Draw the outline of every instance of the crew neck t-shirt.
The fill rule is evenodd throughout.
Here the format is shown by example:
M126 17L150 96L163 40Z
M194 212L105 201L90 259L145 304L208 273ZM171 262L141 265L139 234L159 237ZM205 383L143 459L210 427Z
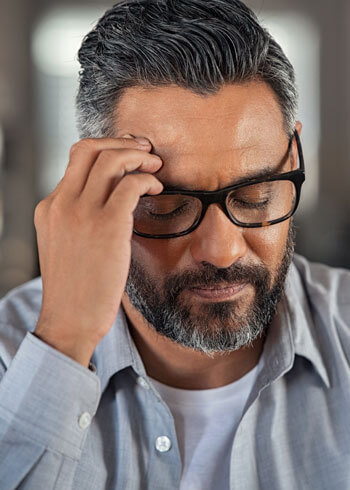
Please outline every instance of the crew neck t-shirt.
M174 418L177 437L183 467L180 490L227 490L229 486L229 472L232 443L236 430L243 413L244 407L261 367L261 360L254 368L241 378L234 382L218 388L201 390L192 390L180 389L168 386L152 378L149 378L169 408Z

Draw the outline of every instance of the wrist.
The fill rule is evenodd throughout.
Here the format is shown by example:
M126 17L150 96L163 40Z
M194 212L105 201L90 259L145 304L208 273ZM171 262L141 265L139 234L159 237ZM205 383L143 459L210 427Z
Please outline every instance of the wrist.
M90 361L97 344L88 340L85 338L72 338L71 336L67 338L61 334L59 336L51 335L46 331L38 327L37 327L33 333L39 339L70 358L87 368L89 367Z

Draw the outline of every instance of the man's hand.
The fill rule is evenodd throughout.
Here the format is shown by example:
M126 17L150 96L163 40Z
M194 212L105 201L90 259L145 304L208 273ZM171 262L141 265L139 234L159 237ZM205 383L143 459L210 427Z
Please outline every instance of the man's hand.
M160 169L162 162L158 156L150 154L151 144L142 145L133 138L128 136L116 139L84 139L71 147L70 160L63 178L54 191L37 205L34 216L43 286L43 302L35 333L40 339L87 367L95 347L112 326L121 302L129 270L131 254L131 239L133 228L133 212L141 196L146 193L155 195L162 191L163 186L152 173Z

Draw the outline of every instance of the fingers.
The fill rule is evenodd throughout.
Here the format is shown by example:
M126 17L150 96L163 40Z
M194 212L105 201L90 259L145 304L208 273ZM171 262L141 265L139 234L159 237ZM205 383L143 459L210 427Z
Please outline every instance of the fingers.
M49 199L45 199L36 206L34 219L38 244L39 257L44 289L41 317L36 329L41 339L83 365L87 365L96 346L111 328L115 319L128 276L131 256L131 241L133 230L133 212L141 196L145 194L158 194L164 187L152 173L161 168L162 162L160 158L150 154L151 144L142 148L136 140L128 138L84 140L73 146L65 176ZM104 205L96 207L97 202Z
M148 145L143 145L134 138L126 137L124 138L99 138L95 139L91 138L81 140L72 146L70 153L70 159L64 176L59 185L60 192L62 192L67 196L74 197L78 197L83 190L87 181L90 172L96 160L101 152L113 149L126 149L143 150L144 153L149 152L151 148L151 144L149 141Z
M104 150L100 153L89 174L85 186L81 195L81 199L93 206L99 206L104 205L112 191L124 176L131 172L140 171L146 173L153 173L160 169L163 161L157 156L138 149L111 149L109 150Z
M139 174L129 174L123 177L110 195L105 205L105 209L110 212L116 222L120 223L123 218L129 220L128 225L133 225L133 217L132 215L142 195L147 194L156 195L163 191L163 184L154 176L150 174Z

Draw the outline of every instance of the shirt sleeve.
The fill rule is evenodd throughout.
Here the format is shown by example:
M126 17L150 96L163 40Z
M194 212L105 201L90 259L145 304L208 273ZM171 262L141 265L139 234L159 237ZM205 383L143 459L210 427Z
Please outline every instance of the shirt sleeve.
M0 490L36 490L41 489L72 490L75 470L80 458L92 418L96 412L100 397L100 382L96 374L48 345L32 334L28 332L7 370L0 358Z

